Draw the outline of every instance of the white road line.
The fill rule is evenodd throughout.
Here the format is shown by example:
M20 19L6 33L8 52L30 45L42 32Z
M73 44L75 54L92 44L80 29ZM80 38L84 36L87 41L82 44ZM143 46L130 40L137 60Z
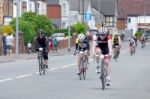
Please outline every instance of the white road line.
M10 81L11 80L23 78L31 76L34 74L39 74L39 72L35 72L37 73L23 75L12 78L8 78L6 79L0 80L0 83L7 81ZM55 68L48 69L51 71L65 68L70 67L76 65L75 63L73 64L71 64L59 67ZM122 54L128 51L128 49L121 51L121 55ZM93 61L93 59L90 59L90 61Z
M19 78L23 78L28 77L34 75L32 74L26 74L28 75L23 75L16 77L14 77L18 79Z
M50 71L59 69L57 68L53 68L49 69Z
M1 80L0 79L0 83L3 82L13 80L15 78L9 78Z

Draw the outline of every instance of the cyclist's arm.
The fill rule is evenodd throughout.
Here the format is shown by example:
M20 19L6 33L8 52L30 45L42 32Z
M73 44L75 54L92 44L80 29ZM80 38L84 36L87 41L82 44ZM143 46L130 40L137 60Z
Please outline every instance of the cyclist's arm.
M119 44L121 47L122 44L121 37L119 35Z

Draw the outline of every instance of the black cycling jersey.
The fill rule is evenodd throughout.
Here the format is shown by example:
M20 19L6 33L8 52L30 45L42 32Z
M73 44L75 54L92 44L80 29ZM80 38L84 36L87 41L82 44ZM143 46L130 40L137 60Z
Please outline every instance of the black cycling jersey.
M38 36L36 38L36 44L37 48L41 47L46 49L48 46L47 42L48 44L47 39L44 35L42 38Z
M89 42L88 38L84 38L86 39L82 42L79 41L77 45L76 46L76 50L80 50L78 51L82 50L85 51L83 50L88 50L89 52L90 48Z
M99 47L101 49L102 53L103 55L104 53L104 55L109 53L108 40L109 38L107 34L103 39L98 35L96 35L97 37L97 43L96 47Z
M119 38L117 37L118 38L114 38L113 44L115 45L119 45Z

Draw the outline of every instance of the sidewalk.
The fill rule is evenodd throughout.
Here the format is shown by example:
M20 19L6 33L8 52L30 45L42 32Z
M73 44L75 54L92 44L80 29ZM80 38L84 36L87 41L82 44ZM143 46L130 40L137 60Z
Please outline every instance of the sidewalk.
M14 52L11 56L0 56L0 63L11 62L15 61L16 60L23 60L32 59L36 59L37 58L37 54L36 53L26 54L28 53L22 54L18 54L17 56ZM59 49L58 52L52 51L49 52L49 56L60 56L66 54L72 54L74 50L74 47L72 47L70 52L69 53L67 48L65 49Z

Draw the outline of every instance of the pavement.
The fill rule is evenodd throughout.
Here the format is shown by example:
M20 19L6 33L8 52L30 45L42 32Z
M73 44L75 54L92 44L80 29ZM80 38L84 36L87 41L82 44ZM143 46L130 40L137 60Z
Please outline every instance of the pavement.
M0 63L11 62L18 60L24 60L33 59L37 58L37 54L35 53L28 54L28 53L21 54L15 55L17 54L13 53L9 56L10 55L4 56L0 56ZM50 51L49 53L49 57L52 56L60 56L66 54L72 54L74 50L74 47L71 47L71 51L69 53L67 48L63 49L59 49L56 53L56 51Z

